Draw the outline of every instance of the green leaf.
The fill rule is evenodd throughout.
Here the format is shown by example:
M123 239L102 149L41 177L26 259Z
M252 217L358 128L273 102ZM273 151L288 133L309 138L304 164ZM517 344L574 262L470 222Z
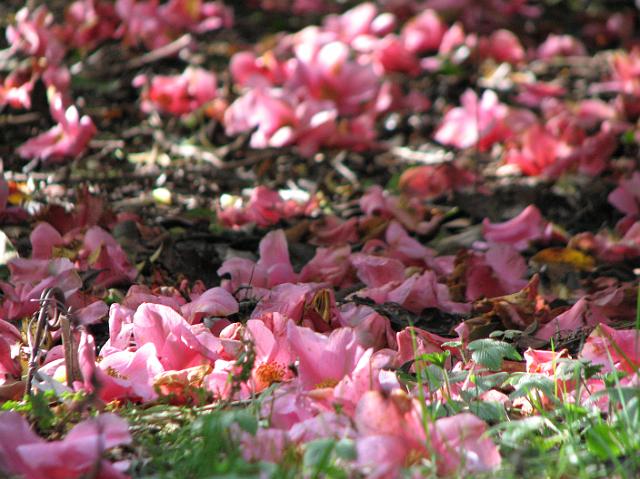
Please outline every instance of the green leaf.
M315 471L319 471L325 468L328 464L333 451L336 445L336 440L324 438L311 441L306 444L303 459L303 463L304 467Z
M503 359L521 360L522 358L516 349L510 344L503 341L499 341L491 339L480 339L469 343L468 348L472 353L472 358L475 362L492 370L496 371L500 369Z
M541 374L524 374L517 379L513 385L515 389L510 395L510 399L527 396L532 392L537 390L545 394L548 398L553 400L555 397L555 384L554 380Z
M484 376L475 375L475 383L480 392L483 392L496 387L504 382L508 377L508 373L504 372L500 372Z
M442 352L427 353L416 356L415 361L425 361L434 365L440 368L444 369L447 360L450 356L450 351L446 350Z
M503 445L517 449L521 447L524 440L529 436L537 437L543 434L544 430L552 426L551 422L548 419L541 416L533 416L517 421L513 421L500 424L500 429L505 429L501 437Z
M354 441L350 439L345 438L338 441L335 445L335 452L337 456L342 459L349 460L355 460L357 457L357 452Z
M255 435L258 429L258 422L255 416L247 410L241 410L235 412L235 419L240 428L246 432L250 433L251 435Z
M609 459L620 456L622 452L620 445L616 439L617 434L613 427L603 423L595 425L587 430L586 435L586 444L588 450L602 460Z
M507 415L503 404L496 401L475 401L470 404L469 407L470 412L487 422L499 422L507 419Z

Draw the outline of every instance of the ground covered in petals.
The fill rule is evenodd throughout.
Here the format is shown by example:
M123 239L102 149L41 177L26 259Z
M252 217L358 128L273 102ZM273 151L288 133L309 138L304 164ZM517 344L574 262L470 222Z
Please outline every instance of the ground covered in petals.
M640 3L631 1L380 0L373 2L314 0L86 0L45 2L9 0L0 9L0 478L115 478L308 477L351 478L441 477L630 478L640 475Z

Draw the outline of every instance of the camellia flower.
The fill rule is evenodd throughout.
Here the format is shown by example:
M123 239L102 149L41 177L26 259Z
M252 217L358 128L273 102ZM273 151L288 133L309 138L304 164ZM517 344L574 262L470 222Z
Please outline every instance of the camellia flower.
M152 77L148 85L143 90L141 108L145 112L157 111L178 116L189 114L204 106L215 99L217 95L217 80L215 74L200 68L187 67L182 74L173 76L159 75ZM134 79L134 86L143 86L147 79L142 74Z
M92 49L104 41L114 37L117 28L118 20L113 4L100 0L76 0L68 6L65 12L65 24L63 28L64 33L67 37L69 42L77 48Z
M570 147L550 133L541 125L535 124L524 132L520 137L521 147L517 148L513 147L508 149L505 155L505 162L508 164L516 164L522 172L527 175L539 175L549 171L551 166L564 157L571 151Z
M280 382L294 378L293 371L288 367L294 363L295 358L288 344L286 337L288 324L292 321L279 313L273 313L258 320L254 319L248 320L246 326L246 334L248 339L252 341L256 355L252 375L254 392L259 392L276 382Z
M171 0L159 7L159 14L172 29L180 29L197 33L202 33L223 28L230 28L233 22L233 12L230 7L225 6L223 2L219 1L211 2L205 2L202 0Z
M89 475L98 479L126 479L127 476L106 460L102 459L103 452L113 447L131 442L131 438L126 421L111 413L104 413L79 423L61 440L48 442L36 435L30 428L26 420L16 412L11 411L0 414L0 470L4 473L27 479L56 478L77 478Z
M537 48L537 57L544 60L548 60L560 56L581 56L586 54L586 50L583 44L577 39L569 35L560 35L550 34L544 42Z
M31 94L39 75L31 68L16 68L9 73L4 79L3 84L0 85L0 105L9 105L13 108L31 109Z
M623 179L619 181L619 186L610 193L607 200L620 211L626 215L635 218L640 216L640 172L635 171L630 179Z
M637 373L640 362L640 343L638 333L636 329L626 330L617 330L600 323L587 339L580 353L580 357L591 361L593 364L602 366L602 372L623 371L629 373Z
M21 373L17 352L15 346L21 342L21 338L20 331L8 321L0 320L0 386L4 385L11 381L20 377Z
M503 140L508 136L510 131L506 123L509 111L508 107L500 102L495 92L489 90L485 91L480 99L474 91L468 89L461 97L462 106L451 109L445 116L435 134L435 138L438 142L460 148L469 148L477 145L479 151L486 151L496 142Z
M328 337L308 328L296 326L293 322L288 322L287 327L287 336L291 348L300 360L298 370L300 383L305 390L311 390L323 388L333 388L347 375L353 372L360 358L366 351L358 344L356 336L351 328L342 328L334 330ZM323 358L319 362L318 358Z
M521 62L525 59L525 51L517 37L509 30L500 29L494 32L488 37L481 37L478 43L479 54L483 58L490 58L497 62L504 62L513 64L517 64Z
M537 338L548 340L558 333L577 331L587 327L594 327L600 324L607 324L610 322L608 318L602 314L601 309L584 298L580 298L570 309L557 316L536 331L535 336Z
M232 103L225 112L224 121L227 134L232 135L257 128L251 136L251 146L255 148L280 147L297 144L303 154L313 154L320 146L328 141L336 131L336 123L337 113L335 105L332 101L309 98L299 101L280 88L256 88L249 91Z
M408 21L404 26L402 30L401 37L404 44L409 51L415 53L422 53L428 51L437 51L440 46L443 37L446 31L446 26L439 17L433 10L426 9L417 16Z
M517 250L525 250L530 241L536 240L543 237L548 224L544 219L536 206L531 205L526 208L516 217L503 223L493 224L486 218L483 221L482 229L484 237L488 240L497 243L511 244Z
M90 268L101 271L95 280L97 285L108 287L123 282L127 283L133 281L137 275L137 270L130 262L127 256L113 237L97 225L88 229L84 236L83 247L80 253L78 261L79 266L83 269Z
M296 282L297 278L290 261L286 237L283 230L276 230L267 234L261 241L259 246L260 258L256 263L248 259L239 257L227 259L218 270L219 275L230 274L231 280L223 282L223 287L233 294L241 287L268 288L284 283Z
M474 301L482 297L490 298L514 293L522 289L528 283L523 278L527 270L527 266L523 257L512 246L493 244L485 254L481 255L477 253L470 255L463 254L462 261L466 270L466 300Z
M51 102L50 108L52 117L59 123L48 131L29 140L17 149L18 154L24 158L38 158L47 163L57 163L69 158L73 158L82 154L97 131L93 122L89 116L80 116L76 107L72 106L64 109L62 95L55 94Z
M21 51L29 55L45 58L49 65L58 65L62 60L65 54L65 49L56 36L52 28L53 20L53 16L46 7L43 5L31 12L26 8L21 9L15 16L16 25L8 25L6 32L7 39L12 49Z
M417 401L410 398L399 388L386 397L378 391L371 391L364 394L357 407L354 420L358 434L357 444L358 456L358 464L368 477L383 478L396 477L402 467L408 467L424 458L435 458L438 474L444 476L463 471L472 472L488 471L497 468L502 461L497 448L490 439L483 436L486 431L486 424L472 414L466 413L439 419L429 425L428 434L425 429L420 406Z

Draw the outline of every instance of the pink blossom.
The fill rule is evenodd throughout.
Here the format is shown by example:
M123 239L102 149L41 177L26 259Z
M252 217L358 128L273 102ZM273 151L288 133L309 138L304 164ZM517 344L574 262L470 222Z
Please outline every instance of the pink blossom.
M240 440L242 455L246 461L266 461L274 463L279 463L283 458L289 443L286 431L280 429L270 428L261 428L256 431L255 436L243 431L241 435L241 442Z
M350 256L350 261L356 270L359 279L369 287L381 287L386 285L391 282L396 282L403 281L405 277L405 266L398 260L379 256L367 255L360 253L355 253Z
M591 91L595 92L606 91L612 91L626 94L635 97L640 95L640 48L636 47L629 52L617 52L612 55L610 62L611 74L612 78L606 82L592 86Z
M188 31L196 33L200 33L230 26L233 20L231 10L220 2L210 2L182 0L172 0L160 6L158 0L116 0L115 9L122 22L117 34L123 36L126 45L135 45L142 43L149 48L154 49L165 45L182 33Z
M417 57L410 51L405 46L400 38L395 35L391 34L383 38L375 45L374 54L375 61L380 65L385 73L394 72L403 72L413 76L417 75L420 71L420 65Z
M499 102L497 95L491 90L486 90L480 99L474 91L468 89L461 97L462 106L454 108L447 112L435 134L435 138L438 142L460 148L467 148L475 146L481 151L486 151L496 142L501 141L508 137L510 131L506 122L509 110L507 106Z
M18 354L16 346L20 344L22 340L19 330L6 320L0 320L0 385L6 384L8 380L20 377L21 371Z
M170 0L158 8L159 15L167 24L172 29L177 30L190 31L196 33L202 33L223 28L228 28L232 26L233 20L233 12L230 7L225 6L222 1L207 2L200 0L195 1L191 0Z
M482 58L490 58L499 63L506 62L506 63L517 64L523 62L525 58L525 51L517 37L509 30L502 29L494 31L489 37L481 37L478 44L479 54Z
M218 270L219 275L231 274L231 280L222 284L227 290L233 293L243 286L249 286L259 288L269 288L284 283L296 282L298 275L294 272L290 261L286 237L282 230L276 230L269 233L261 240L259 248L260 258L256 263L244 258L233 258L226 260Z
M492 224L486 217L483 221L482 231L485 238L490 241L497 243L509 244L519 251L526 249L530 241L537 240L543 238L547 223L536 206L531 205L526 208L517 216L505 222Z
M577 169L580 173L595 177L599 176L608 166L611 157L618 146L617 135L615 132L606 130L604 127L599 132L594 135L587 137L583 143L573 151L568 160L577 163Z
M2 85L0 85L0 105L8 105L14 108L31 109L31 95L36 82L38 79L38 72L32 68L21 68L19 67L14 69L5 77Z
M371 391L364 394L359 402L355 413L354 420L358 434L357 444L358 458L358 466L367 477L374 478L392 478L398 476L401 468L405 466L408 458L425 457L429 456L426 446L426 435L421 422L421 416L419 409L403 390L395 390L387 397L376 391Z
M406 266L429 266L437 270L439 269L434 260L435 252L429 248L425 247L418 241L409 235L405 228L395 220L392 220L387 227L385 234L385 242L375 239L367 241L362 249L363 253L371 254L373 253L393 259L399 260Z
M395 288L389 291L384 301L388 301L400 304L411 312L418 314L422 312L425 308L436 308L450 313L461 314L467 314L470 310L470 305L463 303L455 302L451 300L449 291L447 286L437 282L436 274L432 271L426 271L421 274L414 274Z
M408 21L404 26L401 33L401 37L404 44L409 51L415 53L422 53L428 51L435 51L439 48L446 30L446 26L439 17L433 10L426 9L417 16Z
M586 99L579 102L576 109L575 114L580 125L586 129L592 129L596 127L604 121L608 120L614 122L618 115L614 106L611 104L602 100L594 99Z
M309 200L292 199L284 199L280 193L263 186L258 186L251 191L250 198L244 204L239 197L232 203L227 200L221 200L218 206L218 218L224 225L234 227L241 226L247 223L255 223L260 226L264 227L276 224L280 221L307 214L315 210L317 204L313 198Z
M141 107L144 112L157 111L177 116L187 115L203 107L215 99L217 95L217 80L215 74L200 68L187 67L182 74L174 76L157 75L152 78L148 87L143 90ZM134 85L141 86L146 82L146 77L140 76L134 79Z
M53 16L44 5L30 12L26 7L18 11L15 17L16 24L7 26L6 37L13 50L18 50L32 56L45 58L50 65L58 65L62 60L65 54L65 48L55 35L52 27L53 21Z
M441 55L449 55L453 53L455 49L465 44L465 35L464 30L462 26L459 22L456 22L444 33L438 52Z
M370 65L361 65L349 59L350 49L346 44L336 41L323 44L309 42L299 45L295 49L296 62L290 78L286 85L288 90L295 91L303 87L315 100L330 100L335 104L340 115L354 115L362 112L363 106L375 98L381 81Z
M4 294L4 299L0 309L0 314L4 318L14 320L33 314L38 308L38 300L43 290L50 287L58 287L64 292L66 297L70 297L82 287L82 281L72 263L66 258L51 260L44 260L15 258L9 262L9 268L11 275L11 283L0 282L0 288Z
M114 351L120 351L128 349L133 343L133 314L136 311L115 303L110 306L108 315L109 333L109 338L102 348L102 354L107 355Z
M378 313L373 309L367 306L348 303L340 308L340 326L352 328L356 335L358 343L364 348L372 348L377 351L385 347L389 347L394 348L396 345L395 334L391 328L390 320L385 316Z
M523 278L527 270L527 266L523 257L512 247L508 245L492 245L484 255L474 254L464 259L466 266L466 300L474 301L483 297L490 298L518 292L527 285L527 281Z
M601 309L589 302L584 298L581 298L569 309L556 317L536 331L535 337L546 340L551 339L555 334L565 332L575 331L590 327L594 327L600 324L609 324L610 322L608 318L602 314Z
M251 315L252 318L260 318L269 313L277 312L292 319L303 326L310 327L317 331L327 332L339 325L339 312L335 303L335 295L332 289L326 288L324 284L312 283L296 284L286 283L279 285L264 293Z
M181 307L181 312L183 316L191 325L201 321L204 316L228 316L237 313L239 308L238 303L234 297L229 292L224 289L219 287L215 287L207 290L188 303Z
M409 196L417 195L422 198L429 199L435 198L445 194L450 194L472 184L474 180L474 175L469 171L458 167L451 163L446 163L436 166L425 165L410 168L404 171L399 180L399 187L402 192Z
M341 414L337 414L331 410L325 412L321 412L316 416L297 423L288 431L288 435L292 442L299 444L306 443L318 439L331 437L337 439L353 437L355 432L352 427L350 419L347 415Z
M87 326L87 325L96 324L108 316L109 308L105 302L98 300L93 302L76 310L76 317L80 324Z
M127 350L117 351L113 350L109 354L101 355L101 359L97 366L97 375L99 387L98 394L103 401L108 402L115 400L151 401L159 397L153 385L156 378L166 370L160 362L154 343L147 343L133 351Z
M128 289L127 293L121 303L122 307L132 310L136 310L141 304L146 303L162 304L170 307L180 313L182 306L186 304L186 301L179 291L174 288L164 287L153 290L146 286L138 284L134 284Z
M311 390L319 388L332 388L340 382L345 376L353 371L364 352L363 348L359 346L353 330L346 328L335 329L328 337L307 328L296 326L292 321L287 324L287 336L292 350L299 359L299 379L302 386L305 390ZM317 360L322 357L322 361Z
M586 55L586 50L582 42L574 37L566 34L562 35L550 34L544 42L537 48L537 58L544 60L548 60L560 56L581 56Z
M580 357L588 360L597 365L602 365L602 372L623 371L629 373L637 372L640 365L640 349L638 331L633 329L629 330L617 330L600 323L587 339L580 353Z
M622 237L614 236L606 232L600 232L596 234L589 232L580 233L571 238L569 245L591 252L600 260L606 262L620 262L640 256L640 221L636 221L626 229L626 231Z
M539 175L549 171L551 166L570 152L569 147L554 136L541 125L536 124L527 129L521 137L521 148L510 147L505 154L505 162L508 164L516 164L522 172L527 175Z
M348 259L351 253L351 249L349 245L345 245L332 248L318 248L314 256L303 268L300 273L299 280L303 282L327 282L338 288L347 287L353 283L353 275L350 270L350 265Z
M167 369L179 370L217 360L217 353L206 347L203 343L206 339L199 339L184 318L172 309L163 305L146 303L137 308L133 318L133 334L139 347L149 343L155 346L160 363Z
M18 154L24 158L38 158L47 163L56 163L68 158L77 157L83 153L96 132L96 128L91 118L85 115L81 118L75 106L64 108L61 96L55 95L50 106L52 116L59 123L48 131L29 140L17 149Z
M116 0L115 5L116 12L122 22L117 32L118 35L123 37L125 45L133 46L143 43L150 49L158 48L170 42L172 38L158 10L158 0Z
M49 223L43 222L37 224L30 234L30 241L32 248L32 258L37 259L48 259L53 258L54 248L62 246L64 243L63 239L59 232L52 226Z
M103 413L95 418L88 419L78 424L61 440L48 442L36 435L29 427L27 421L16 412L3 412L0 417L0 468L6 473L30 479L50 478L54 479L71 478L78 478L88 474L94 474L97 479L124 479L128 477L112 464L101 458L104 451L119 445L131 443L131 439L126 421L111 413Z
M438 419L435 423L432 432L432 443L437 457L438 473L444 475L451 474L461 469L471 472L489 471L497 468L501 463L501 457L497 448L490 439L485 436L487 428L484 422L470 413L462 413L451 417Z
M429 440L423 425L420 407L415 400L411 400L402 390L396 390L387 398L375 391L365 393L357 407L355 421L359 436L357 441L358 463L368 477L385 478L396 477L401 467L406 466L409 458L431 457L426 445L428 440L434 452L439 475L449 475L460 471L475 472L488 471L497 468L502 461L497 448L490 439L484 437L486 430L486 424L472 414L466 413L439 419L429 426Z
M442 344L449 339L437 335L416 327L407 327L396 334L396 339L398 347L397 354L394 360L394 365L400 367L408 361L415 361L417 357L423 354L440 353L444 351Z
M630 179L620 179L618 187L609 194L608 199L609 203L616 207L616 208L627 216L636 217L640 216L640 172L635 171Z
M366 216L382 216L383 218L396 219L405 228L410 231L414 231L420 234L427 234L434 231L440 223L441 217L437 215L433 215L428 221L423 220L427 212L419 198L415 197L407 199L399 196L392 195L382 189L378 184L369 188L362 196L359 201L360 208Z
M292 379L294 375L289 366L294 363L295 357L286 339L288 324L292 321L278 313L272 313L269 318L269 324L257 319L247 320L246 329L246 335L253 343L256 357L252 371L253 391L260 392L275 382L281 382Z
M118 19L113 5L102 0L77 0L67 7L65 14L65 24L63 29L68 42L77 48L82 48L90 50L94 48L102 42L106 40L114 37L118 23Z
M128 258L120 246L112 236L101 228L97 226L93 226L84 234L83 248L79 254L79 262L83 270L87 267L97 270L102 270L95 280L95 284L107 287L116 284L123 282L130 282L134 280L138 273L135 267L131 265Z
M234 81L238 85L242 87L276 86L284 83L287 74L286 69L286 64L278 60L273 52L271 49L258 58L254 53L246 51L236 53L232 56L229 68Z
M311 224L310 229L313 236L311 242L312 244L328 246L333 245L339 245L347 243L355 243L358 239L358 232L357 230L358 218L351 218L347 220L343 220L333 215L327 215Z
M303 154L312 154L333 135L336 125L337 112L333 101L306 99L301 103L280 89L273 89L256 88L246 93L227 108L224 118L224 123L228 134L232 135L249 130L258 129L251 135L251 146L255 148L280 147L291 145L297 143Z
M340 40L346 43L351 43L356 37L373 33L372 28L374 20L378 12L377 8L373 2L365 2L339 15L330 15L325 18L323 27L327 32L331 32L337 35Z
M526 82L519 84L521 91L517 96L516 100L520 103L528 107L532 108L536 107L550 98L562 96L566 94L566 89L561 86L548 82L539 82Z

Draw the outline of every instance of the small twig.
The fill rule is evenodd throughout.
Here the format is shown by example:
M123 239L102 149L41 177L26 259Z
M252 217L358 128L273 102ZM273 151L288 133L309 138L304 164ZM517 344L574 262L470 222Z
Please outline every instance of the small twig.
M338 173L346 179L353 185L357 187L359 183L357 175L344 164L344 159L345 161L347 155L345 151L341 151L331 160L331 164Z
M190 34L186 34L166 45L162 46L140 56L130 60L124 64L123 70L131 70L136 69L164 58L173 56L179 53L182 49L187 47L194 40Z
M83 379L79 367L78 352L73 333L77 325L70 311L66 306L64 293L58 288L45 288L40 297L40 308L36 317L31 320L28 326L27 336L30 353L25 391L26 396L31 393L33 379L40 362L43 346L48 332L60 329L63 343L65 366L68 386L72 387L74 382ZM35 326L35 335L32 333Z
M13 125L20 125L38 122L42 117L41 113L37 112L29 112L22 114L10 114L0 115L0 126Z
M408 162L412 162L428 165L436 165L453 161L455 155L442 149L425 152L411 149L407 147L393 147L390 151L395 157Z
M165 137L161 130L155 130L153 134L153 138L160 147L171 154L184 158L189 158L209 163L221 170L229 170L241 167L250 166L272 156L273 152L271 150L264 152L257 152L242 159L225 161L216 152L202 148L197 145L183 145L175 144Z

